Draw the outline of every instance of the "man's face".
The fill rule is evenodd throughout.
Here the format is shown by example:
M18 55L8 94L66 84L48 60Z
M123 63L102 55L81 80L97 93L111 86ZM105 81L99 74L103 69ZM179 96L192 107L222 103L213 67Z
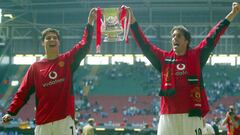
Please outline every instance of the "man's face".
M176 54L177 55L184 55L187 49L188 41L188 39L187 41L183 34L180 30L174 30L172 34L172 46L173 50Z
M42 44L44 47L46 52L47 51L52 51L50 52L55 51L59 51L59 47L60 43L58 37L55 33L51 32L48 32L45 37Z

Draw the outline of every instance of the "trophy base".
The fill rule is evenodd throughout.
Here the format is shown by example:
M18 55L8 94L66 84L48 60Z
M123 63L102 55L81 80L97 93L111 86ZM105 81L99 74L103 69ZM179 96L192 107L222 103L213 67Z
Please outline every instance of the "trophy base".
M104 37L103 42L118 42L123 41L123 37Z
M122 35L122 31L112 31L104 32L106 31L102 32L105 34L105 38L104 36L103 42L112 42L123 41L123 39L124 39Z

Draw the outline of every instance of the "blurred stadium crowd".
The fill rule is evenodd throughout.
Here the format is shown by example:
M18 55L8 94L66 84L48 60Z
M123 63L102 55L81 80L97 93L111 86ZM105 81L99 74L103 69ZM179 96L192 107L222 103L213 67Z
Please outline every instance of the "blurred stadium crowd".
M80 66L76 72L76 76L73 77L75 82L73 87L76 95L76 123L78 128L81 129L89 118L95 118L97 127L126 127L141 128L147 124L151 129L156 129L158 123L159 109L159 97L158 95L161 78L155 69L151 66L147 66L142 62L136 62L133 66L126 63L118 63L114 65L90 65ZM217 124L221 130L226 130L226 127L220 125L225 117L229 105L234 105L239 113L240 111L240 78L239 67L234 67L226 65L216 65L214 66L206 66L204 70L205 86L206 86L208 98L210 103L211 109L206 118L207 123L214 125ZM18 85L12 86L11 82L14 80L17 81L21 81L22 76L13 72L13 71L17 72L21 69L23 72L27 70L28 66L22 65L11 65L8 74L8 78L4 78L1 83L0 103L1 115L6 112L6 108L9 104L16 90ZM28 104L11 123L12 126L18 126L27 121L30 127L34 127L34 97L33 95ZM6 97L6 93L12 89L7 98Z

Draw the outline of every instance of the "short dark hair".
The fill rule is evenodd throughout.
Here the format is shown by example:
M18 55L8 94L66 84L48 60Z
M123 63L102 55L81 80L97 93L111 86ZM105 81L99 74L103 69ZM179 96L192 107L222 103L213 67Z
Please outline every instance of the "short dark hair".
M44 41L46 34L50 32L53 33L55 33L60 41L60 34L58 30L53 28L47 28L43 30L42 33L42 41Z
M188 48L190 45L191 39L191 35L187 28L182 25L176 25L178 26L174 26L171 31L171 36L175 30L178 30L182 32L186 40L188 40Z

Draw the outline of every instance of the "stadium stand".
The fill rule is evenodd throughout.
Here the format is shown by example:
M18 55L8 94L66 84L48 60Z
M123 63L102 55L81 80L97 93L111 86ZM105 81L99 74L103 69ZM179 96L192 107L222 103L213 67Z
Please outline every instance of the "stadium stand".
M110 121L117 122L122 122L124 118L123 112L132 107L135 107L140 110L145 110L146 112L128 114L126 117L130 123L139 122L143 122L142 117L147 118L143 120L148 123L151 123L153 117L159 114L151 112L152 108L151 103L154 98L158 104L159 100L158 93L160 79L151 66L147 66L139 64L135 65L130 65L123 63L121 64L108 66L108 65L95 66L87 65L88 67L82 66L76 71L78 76L74 76L75 85L74 89L76 96L76 106L80 108L80 113L88 113L100 122L106 122ZM218 65L216 66L207 66L204 70L204 75L208 98L209 98L212 110L217 110L221 104L224 108L239 101L239 86L240 82L239 68L234 68L230 66L222 66ZM24 120L33 119L34 113L34 96L33 96L27 106L22 110L18 116ZM16 72L26 72L27 66L11 65L7 76L11 78L15 78L18 80L23 77L23 73L16 77ZM102 116L107 115L107 118L102 118L100 112L93 111L94 104L101 106ZM209 113L209 117L212 118L217 115L218 116L223 115L225 110L218 112L217 111ZM91 107L86 112L86 108L81 110L84 100L87 100L86 105L89 101ZM11 87L9 82L5 88L1 84L1 95L4 95L9 87ZM118 111L117 113L111 113L111 107L115 106ZM89 90L88 94L83 94L85 86L89 86ZM151 80L148 76L154 76L155 73L156 75L155 79ZM113 72L114 74L121 73L121 76L112 76ZM10 100L12 96L16 91L15 88L8 100ZM0 101L6 100L2 96ZM83 76L84 79L79 79L79 76ZM144 73L142 68L147 69ZM230 81L228 83L227 77ZM128 117L132 115L135 117ZM7 106L3 106L4 109Z

